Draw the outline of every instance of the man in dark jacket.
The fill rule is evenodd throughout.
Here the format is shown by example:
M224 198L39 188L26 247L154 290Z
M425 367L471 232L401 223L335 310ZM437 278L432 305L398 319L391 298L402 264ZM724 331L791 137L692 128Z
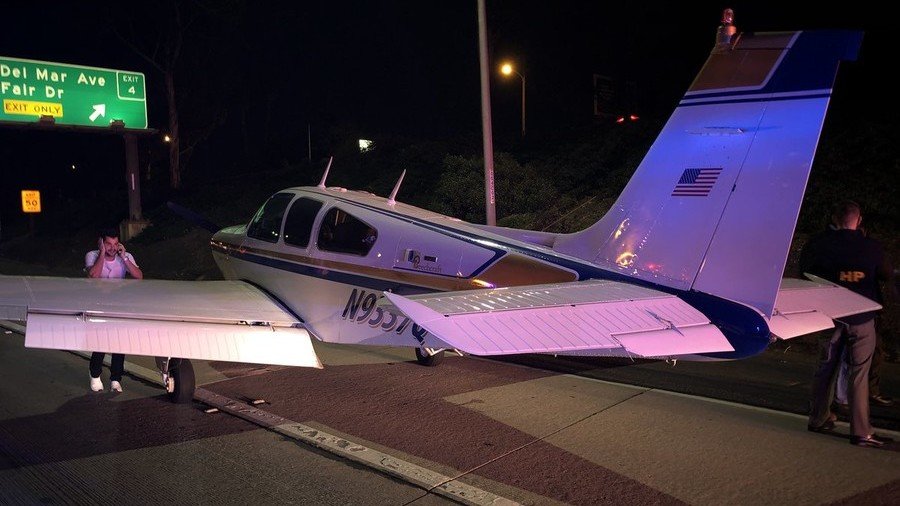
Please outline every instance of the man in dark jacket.
M815 432L833 430L835 417L830 410L834 389L834 383L844 347L847 346L850 365L848 400L850 408L851 444L877 448L883 446L884 440L875 435L869 419L869 393L868 376L876 343L876 336L874 324L875 312L868 312L835 320L835 330L830 339L822 343L819 366L814 378L808 429ZM862 219L859 205L848 201L839 205L833 217L836 229L826 231L812 238L801 253L800 266L802 272L819 276L875 301L881 301L879 282L888 280L893 271L879 243L863 235L859 229Z

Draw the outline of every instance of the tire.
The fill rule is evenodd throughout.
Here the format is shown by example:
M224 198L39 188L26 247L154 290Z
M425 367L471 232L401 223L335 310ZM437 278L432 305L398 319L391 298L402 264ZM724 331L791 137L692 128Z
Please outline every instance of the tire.
M419 364L425 366L431 367L439 365L444 359L445 352L446 351L442 350L432 355L428 355L423 349L417 347L415 350L416 359Z
M180 404L190 403L193 399L195 388L195 374L190 360L184 359L173 359L173 361L178 360L174 368L170 364L170 375L171 379L174 383L172 391L167 393L168 397L173 403Z

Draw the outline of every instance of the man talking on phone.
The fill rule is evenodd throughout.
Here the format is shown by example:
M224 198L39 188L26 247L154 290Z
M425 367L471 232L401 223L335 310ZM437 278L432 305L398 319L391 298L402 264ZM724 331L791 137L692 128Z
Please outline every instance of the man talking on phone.
M88 252L85 257L85 267L90 278L107 278L122 279L128 275L136 279L143 279L143 274L130 253L126 252L124 244L119 242L119 233L114 229L105 229L100 232L98 240L98 249ZM114 392L122 392L121 380L124 369L124 354L112 354L110 370L110 390ZM100 378L105 353L93 352L90 363L91 390L97 392L102 391L104 387Z

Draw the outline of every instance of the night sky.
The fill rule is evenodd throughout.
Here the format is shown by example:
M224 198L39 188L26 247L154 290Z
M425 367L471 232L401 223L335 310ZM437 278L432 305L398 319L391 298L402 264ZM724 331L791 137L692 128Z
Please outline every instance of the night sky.
M338 129L361 136L400 134L421 140L468 134L481 136L476 1L373 1L207 2L216 8L194 19L176 75L176 85L186 99L180 110L186 130L218 120L208 139L197 146L193 162L211 165L234 163L246 137L256 136L255 145L278 151L287 162L305 159L307 124L315 132ZM585 1L533 2L487 0L492 69L492 98L495 136L507 135L519 128L519 80L502 78L496 71L500 61L512 58L526 77L529 131L537 133L592 121L592 73L634 83L634 109L647 118L666 118L711 50L722 7L734 7L738 29L748 31L829 28L865 29L861 61L842 67L830 114L847 122L863 116L896 129L900 102L886 76L896 59L895 19L861 1L842 7L787 7L785 2L651 2L617 2ZM127 37L131 21L144 33L161 17L170 16L171 2L17 2L3 7L0 53L4 56L144 72L146 76L150 127L164 132L167 128L161 75L118 37L112 27ZM50 180L93 181L98 185L122 180L122 141L113 136L0 129L0 213L14 212L19 186ZM159 148L157 139L146 139L141 153ZM187 13L206 3L183 2ZM327 156L329 147L318 145L316 158Z

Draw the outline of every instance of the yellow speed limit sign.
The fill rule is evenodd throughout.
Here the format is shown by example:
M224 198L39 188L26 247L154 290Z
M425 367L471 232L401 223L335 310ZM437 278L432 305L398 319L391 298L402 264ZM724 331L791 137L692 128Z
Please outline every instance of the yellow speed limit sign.
M41 209L40 192L36 190L21 190L22 204L22 210L26 213L40 213Z

